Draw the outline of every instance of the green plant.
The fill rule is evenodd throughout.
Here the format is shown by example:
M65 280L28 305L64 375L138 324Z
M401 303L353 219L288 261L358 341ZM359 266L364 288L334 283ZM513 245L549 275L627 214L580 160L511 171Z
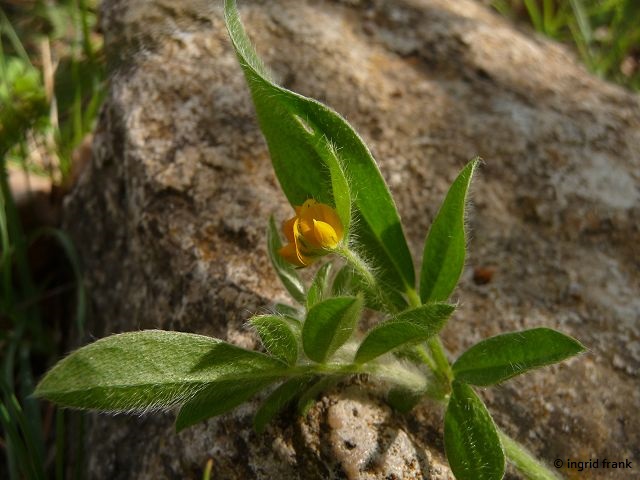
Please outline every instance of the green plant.
M39 401L32 396L34 385L34 375L33 356L53 356L55 348L50 339L50 328L42 314L40 304L46 293L41 285L33 278L29 263L28 249L37 239L46 236L54 238L67 256L74 274L76 286L76 319L78 330L81 331L85 316L84 290L78 260L69 238L60 229L42 228L28 234L22 229L21 222L8 185L4 152L0 152L0 321L2 328L0 336L0 419L9 477L13 479L24 478L46 478L46 435L43 428ZM62 435L62 411L57 413L59 435L56 441L56 478L63 478Z
M53 462L47 461L51 440L48 435L49 425L44 421L41 402L31 396L35 385L34 376L40 375L39 363L45 358L55 356L59 347L52 342L53 320L42 313L42 301L67 288L49 284L52 278L34 278L29 261L29 249L43 237L51 237L66 256L73 274L76 292L76 328L81 331L85 316L84 292L79 265L73 246L64 232L48 227L25 232L9 186L8 169L16 165L31 173L63 179L70 171L71 151L90 128L95 114L96 99L102 95L98 88L102 70L96 69L87 77L92 83L92 95L87 95L88 87L81 91L79 67L89 57L95 66L100 63L88 40L89 11L84 4L73 1L66 5L36 2L35 17L50 21L61 16L59 25L67 31L66 15L75 18L74 22L82 32L69 45L71 52L68 56L61 47L61 63L71 65L71 71L76 70L76 75L67 75L71 81L64 83L64 69L60 69L54 82L54 72L43 65L51 58L38 58L33 52L34 43L50 46L51 41L64 43L62 29L52 29L48 35L35 34L36 29L19 28L20 21L11 21L0 7L0 326L0 424L2 428L1 442L9 478L46 478L51 470L59 480L65 477L64 452L64 414L60 409L55 414L55 456ZM29 160L32 145L47 145L48 137L52 138L51 149L44 152L62 159L53 170ZM66 94L74 98L74 102L66 101ZM0 465L0 474L5 473L5 465ZM54 88L50 92L47 84L50 80ZM68 123L69 116L77 120Z
M57 181L64 181L71 173L72 152L92 129L104 96L105 72L100 43L93 38L95 19L94 7L85 0L46 2L38 0L24 12L16 7L13 23L0 7L0 129L2 146L6 146L5 161L38 175L48 175ZM50 161L48 166L30 160L33 144ZM26 143L27 133L32 137L32 146Z
M38 89L38 78L35 72L17 61L5 63L0 57L0 62L3 66L5 82L0 85L0 97L7 102L0 113L0 182L0 321L9 323L3 327L0 337L1 346L0 365L2 369L0 380L2 399L0 406L0 421L4 435L10 476L15 479L21 474L34 478L44 478L44 445L38 402L27 397L33 390L33 380L30 359L31 349L43 349L42 323L37 310L28 301L37 297L38 291L29 272L27 253L27 240L20 226L17 209L13 203L7 177L5 155L13 142L19 141L22 129L31 124L44 103ZM16 377L18 378L20 391L16 392ZM27 337L31 337L33 344L23 341Z
M426 237L417 288L412 260L393 200L368 149L347 122L326 106L276 85L248 41L233 0L225 0L225 16L230 36L247 80L278 179L296 214L282 225L287 243L284 247L273 218L269 224L268 247L273 266L296 305L277 307L277 314L256 316L250 320L267 352L263 353L243 349L218 339L193 334L152 330L113 335L77 350L54 366L38 385L36 395L68 407L106 411L143 412L181 406L176 420L177 431L228 411L271 387L253 421L258 433L287 405L294 404L303 413L321 391L350 375L364 375L389 387L388 402L406 412L424 397L431 397L446 410L444 425L445 450L453 472L460 479L500 479L505 471L505 456L529 478L556 478L517 443L498 430L474 387L495 385L512 377L583 352L581 343L555 330L540 328L504 334L479 342L450 365L438 334L456 308L448 301L459 280L464 265L466 242L464 219L467 193L479 160L471 160L454 181ZM360 335L356 328L364 308L378 313L381 321ZM296 268L320 264L310 286L301 280Z
M635 0L495 0L491 3L501 14L514 18L522 18L529 21L536 30L551 38L574 45L583 61L592 72L636 90L640 89L640 70L638 66L640 53L640 29L636 28L640 21L640 4Z

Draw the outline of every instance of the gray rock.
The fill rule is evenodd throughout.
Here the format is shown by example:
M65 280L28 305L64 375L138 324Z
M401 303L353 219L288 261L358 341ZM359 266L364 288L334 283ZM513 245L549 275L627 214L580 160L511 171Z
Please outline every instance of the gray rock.
M486 336L536 326L551 326L575 336L591 349L588 354L482 392L499 425L546 460L632 459L634 471L585 470L580 478L630 478L640 467L639 372L640 358L640 102L638 96L589 75L565 49L528 32L519 31L480 4L465 0L246 1L241 2L241 15L262 56L284 86L332 105L354 124L374 153L395 197L412 249L418 259L424 235L451 180L468 159L479 153L485 160L474 185L469 262L456 296L461 306L444 333L444 342L452 357ZM114 71L95 137L92 162L66 204L64 216L86 266L93 315L89 330L93 337L146 328L163 328L218 336L245 347L257 347L256 338L244 324L251 313L267 311L272 302L287 299L268 263L264 242L266 220L271 213L281 220L292 213L277 185L243 77L224 29L219 2L151 0L105 0L102 9L106 48ZM175 435L170 414L143 417L91 415L88 430L88 468L90 478L200 478L208 458L213 458L213 479L406 478L452 478L443 456L440 412L427 402L408 415L393 414L371 385L349 385L327 393L303 420L287 413L260 436L249 427L254 403Z

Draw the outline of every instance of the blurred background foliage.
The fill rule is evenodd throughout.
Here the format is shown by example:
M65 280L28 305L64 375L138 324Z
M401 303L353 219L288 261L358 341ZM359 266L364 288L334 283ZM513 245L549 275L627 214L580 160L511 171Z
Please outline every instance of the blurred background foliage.
M0 478L73 478L81 474L82 456L81 439L82 419L40 403L31 397L35 381L59 354L70 348L81 333L85 318L85 300L78 259L71 243L59 226L59 204L73 177L80 147L92 130L104 93L105 70L102 55L101 37L96 28L96 2L85 0L2 0L0 4L0 397L0 448L3 452L0 462Z
M84 296L79 263L72 244L58 225L61 200L90 156L91 132L105 94L106 71L97 19L97 0L0 0L0 397L0 451L0 478L79 478L82 470L82 416L56 411L53 406L41 404L30 397L36 379L62 353L69 350L81 333L86 318ZM636 91L640 90L640 0L480 0L519 25L566 44L573 49L593 73Z
M566 44L573 48L591 72L601 77L620 84L636 91L640 90L640 0L491 0L490 4L495 10L517 22L528 24L537 31L546 36Z

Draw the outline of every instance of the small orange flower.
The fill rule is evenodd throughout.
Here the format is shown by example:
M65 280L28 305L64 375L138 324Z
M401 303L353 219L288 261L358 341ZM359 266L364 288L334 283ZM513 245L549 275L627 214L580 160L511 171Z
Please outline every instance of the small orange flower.
M320 257L335 249L343 237L344 232L342 224L335 210L328 205L319 203L312 199L308 199L302 206L295 207L296 216L282 223L282 230L289 243L280 249L279 253L284 259L293 264L301 267L308 266Z

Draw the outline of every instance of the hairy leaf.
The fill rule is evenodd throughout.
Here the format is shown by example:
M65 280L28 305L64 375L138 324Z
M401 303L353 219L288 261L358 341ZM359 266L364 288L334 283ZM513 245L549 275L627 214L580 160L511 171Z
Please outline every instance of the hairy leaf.
M446 301L454 290L464 267L466 245L464 221L464 216L467 194L472 177L479 160L475 158L462 170L450 188L444 201L430 229L425 242L420 279L420 296L423 303L442 301Z
M287 367L282 362L262 354L246 350L206 336L175 332L149 330L119 334L104 338L77 350L61 361L48 372L36 388L35 395L68 407L114 411L142 411L167 408L185 402L201 391L210 383L228 378L245 379L261 378L267 375L276 376L286 371Z
M301 415L306 415L311 407L314 405L316 399L320 394L336 385L342 380L343 376L325 376L321 377L312 378L312 382L299 398L297 406L298 413Z
M349 339L360 316L363 304L363 300L359 297L333 297L314 306L309 312L302 331L303 348L307 356L312 360L323 363L341 346Z
M332 291L333 295L342 296L354 295L358 293L364 294L365 306L373 310L389 312L399 312L407 309L407 302L401 292L395 289L381 285L379 289L375 290L349 265L344 265L335 276L332 286Z
M449 464L457 480L501 480L504 474L505 466L505 459L501 443L495 426L489 413L481 400L469 386L453 381L453 389L445 415L444 426L444 432L445 450Z
M335 274L332 285L332 294L335 296L340 296L351 295L353 292L352 285L354 274L353 268L349 265L345 265Z
M277 379L277 377L246 380L228 380L212 383L181 407L177 417L175 427L177 432L194 425L209 418L226 413L234 408L247 401L261 390Z
M324 299L326 294L328 293L328 284L330 272L331 272L332 264L327 262L319 268L309 289L307 297L307 309L309 309Z
M266 315L251 317L250 322L256 329L264 346L269 353L287 364L292 365L297 361L298 355L298 339L300 336L300 328L299 323L295 320L280 316Z
M225 20L232 41L252 94L260 126L267 141L276 174L285 193L292 205L298 206L311 197L322 203L334 204L343 223L348 226L350 222L351 201L353 210L359 221L352 226L354 233L387 284L401 291L415 284L413 264L394 203L371 154L358 135L342 117L322 104L276 85L253 49L241 23L234 0L225 0Z
M284 408L306 389L310 380L308 377L298 377L287 381L282 384L266 398L254 418L254 428L257 433L262 433L270 421Z
M474 385L485 386L501 382L532 369L558 362L582 352L586 349L576 340L552 329L544 328L537 328L518 332L503 334L481 341L462 354L453 365L453 372L457 380Z
M424 393L410 390L403 388L392 388L387 395L387 402L396 410L402 413L409 413L424 397Z
M358 349L354 362L359 363L364 363L393 350L406 345L426 340L440 331L453 311L455 307L451 305L440 303L432 303L403 312L380 324L370 330Z

